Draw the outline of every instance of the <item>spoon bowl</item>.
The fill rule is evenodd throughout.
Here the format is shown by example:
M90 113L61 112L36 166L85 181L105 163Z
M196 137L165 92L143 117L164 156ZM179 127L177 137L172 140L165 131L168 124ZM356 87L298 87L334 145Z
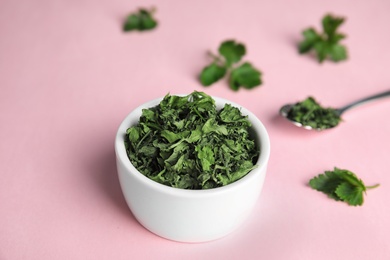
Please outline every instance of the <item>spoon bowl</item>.
M312 127L308 125L304 125L301 123L297 121L295 121L289 118L288 115L293 106L292 104L286 104L280 109L279 113L289 121L295 125L299 127L305 128L305 129L309 130L313 130L313 128Z
M343 107L334 110L338 116L341 116L347 110L354 107L361 105L370 101L376 100L382 98L390 96L390 90L374 95L358 100ZM279 112L280 115L285 118L296 126L309 130L315 130L319 131L332 128L336 126L326 128L313 128L313 127L309 125L305 125L300 122L294 120L289 117L289 114L291 110L294 106L293 104L287 104L283 106L282 106Z

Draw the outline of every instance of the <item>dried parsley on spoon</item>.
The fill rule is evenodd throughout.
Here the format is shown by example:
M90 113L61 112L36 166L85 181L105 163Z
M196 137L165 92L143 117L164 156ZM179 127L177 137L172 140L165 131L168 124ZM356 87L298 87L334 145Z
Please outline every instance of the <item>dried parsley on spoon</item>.
M338 125L342 120L340 116L340 112L336 109L328 107L327 108L323 107L312 97L309 97L304 100L291 105L286 110L286 107L282 107L281 114L291 121L299 125L309 129L313 129L322 130L334 127Z

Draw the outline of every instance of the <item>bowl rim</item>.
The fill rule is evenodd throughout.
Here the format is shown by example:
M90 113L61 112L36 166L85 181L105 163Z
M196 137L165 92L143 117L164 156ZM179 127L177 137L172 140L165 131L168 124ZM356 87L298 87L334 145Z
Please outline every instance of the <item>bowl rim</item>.
M210 95L215 101L217 108L226 103L239 108L243 115L247 115L252 124L252 128L257 135L260 143L260 152L258 160L256 162L257 167L240 179L230 184L220 187L209 189L200 190L184 189L168 186L157 182L144 175L135 168L128 158L124 143L126 130L133 125L131 121L138 122L141 115L142 109L150 108L159 104L164 97L160 97L146 102L133 109L123 120L120 124L116 133L115 140L115 149L116 159L120 161L124 166L127 169L126 174L131 174L139 181L150 188L158 191L176 196L185 197L197 197L208 196L227 192L245 186L245 183L250 182L256 177L255 175L262 171L267 165L270 155L270 141L268 133L262 122L250 111L243 106L229 100L216 96ZM177 96L184 96L187 94L173 94Z

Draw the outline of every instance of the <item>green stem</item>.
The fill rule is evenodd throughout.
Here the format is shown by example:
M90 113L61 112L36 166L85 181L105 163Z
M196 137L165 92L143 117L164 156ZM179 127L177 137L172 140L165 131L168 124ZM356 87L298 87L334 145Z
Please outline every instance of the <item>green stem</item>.
M366 186L366 189L372 189L376 188L380 186L379 182L378 184L370 186Z
M221 57L214 54L210 51L209 52L208 50L207 55L213 59L213 61L222 66L224 66L224 62L225 63L223 59Z
M141 145L141 144L151 133L151 131L150 131L146 133L141 139L136 146L137 151L138 150L140 145Z

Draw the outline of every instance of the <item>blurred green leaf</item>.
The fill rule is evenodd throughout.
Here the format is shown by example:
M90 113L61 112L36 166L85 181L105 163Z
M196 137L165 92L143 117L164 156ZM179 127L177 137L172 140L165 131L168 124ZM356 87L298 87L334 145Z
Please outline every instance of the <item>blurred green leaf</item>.
M240 66L232 70L229 82L230 88L236 91L241 87L243 87L249 89L253 88L262 84L261 76L261 72L252 66L250 63L246 62L247 63L244 63Z
M157 21L153 18L154 8L150 11L145 9L139 9L138 12L132 13L127 17L123 26L123 30L126 32L134 30L143 31L154 29L157 25Z
M308 53L308 52L312 51L316 54L318 62L322 63L324 60L329 59L335 62L339 62L348 58L347 52L347 48L339 43L343 39L346 37L344 34L336 32L338 29L345 20L344 18L334 16L330 15L326 15L322 20L323 33L317 32L314 28L309 28L303 31L302 34L304 38L298 45L298 50L300 54Z
M219 64L213 63L203 69L200 75L200 80L203 86L209 86L223 78L225 75L227 70L226 67L222 66L217 65Z
M240 61L242 57L246 54L246 49L244 45L240 43L238 43L233 40L227 40L222 43L219 48L219 53L225 58L226 62L226 66L229 66Z

